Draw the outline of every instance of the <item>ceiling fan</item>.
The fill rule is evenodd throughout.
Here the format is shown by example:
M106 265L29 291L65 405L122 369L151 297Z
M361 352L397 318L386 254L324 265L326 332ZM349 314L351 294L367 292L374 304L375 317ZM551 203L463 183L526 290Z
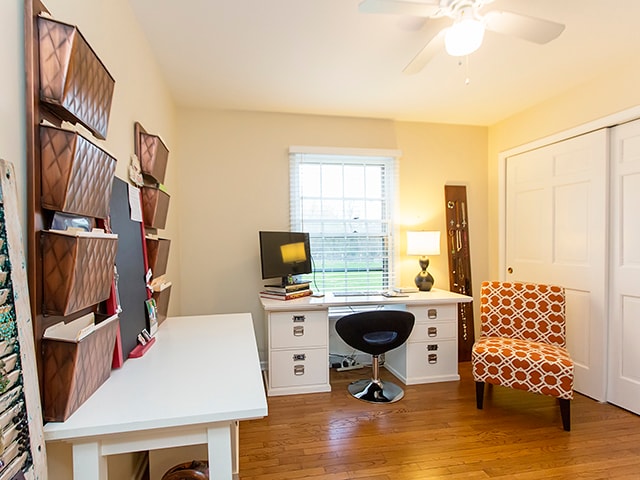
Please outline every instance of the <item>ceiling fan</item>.
M423 17L429 20L425 28L426 44L403 70L404 73L413 74L418 72L437 54L444 48L452 56L467 56L481 46L485 30L491 31L520 38L534 43L545 44L558 37L565 30L565 25L547 20L516 13L498 10L491 10L481 14L485 6L493 2L493 0L363 0L359 5L359 11L363 13L380 13Z

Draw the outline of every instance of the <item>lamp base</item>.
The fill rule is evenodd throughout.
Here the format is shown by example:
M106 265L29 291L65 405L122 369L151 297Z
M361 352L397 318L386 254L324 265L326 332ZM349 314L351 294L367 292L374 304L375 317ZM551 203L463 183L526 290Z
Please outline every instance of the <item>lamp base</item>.
M415 278L415 283L420 291L430 291L432 288L434 283L434 279L432 275L425 270L422 270Z

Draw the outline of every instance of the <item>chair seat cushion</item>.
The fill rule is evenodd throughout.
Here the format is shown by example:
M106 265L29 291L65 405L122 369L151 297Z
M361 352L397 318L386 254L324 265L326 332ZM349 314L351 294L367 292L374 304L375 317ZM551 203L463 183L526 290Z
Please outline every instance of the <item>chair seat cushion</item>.
M499 385L564 399L573 399L573 362L567 350L561 347L537 342L500 337L482 337L474 345L472 351L473 377L475 381Z
M371 345L385 345L389 344L394 341L398 336L397 332L393 331L378 331L364 334L363 337L364 340Z

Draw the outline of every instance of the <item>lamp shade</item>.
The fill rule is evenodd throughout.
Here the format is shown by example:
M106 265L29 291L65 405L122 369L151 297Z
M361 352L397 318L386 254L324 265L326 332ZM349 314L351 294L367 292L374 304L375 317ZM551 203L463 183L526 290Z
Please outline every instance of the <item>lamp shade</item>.
M464 18L455 22L452 26L448 28L445 34L445 48L448 54L454 56L465 56L470 54L477 50L482 44L485 28L481 21L471 18Z
M407 255L416 255L420 256L435 255L440 255L440 231L409 231L407 234Z

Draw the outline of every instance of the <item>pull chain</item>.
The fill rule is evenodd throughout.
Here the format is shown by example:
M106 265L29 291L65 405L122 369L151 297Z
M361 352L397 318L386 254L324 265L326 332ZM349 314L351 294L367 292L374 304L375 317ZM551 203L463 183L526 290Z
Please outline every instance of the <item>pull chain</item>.
M469 55L465 56L465 85L469 85L470 84L469 65Z
M465 85L469 85L470 84L469 65L469 55L466 55L464 60L465 74ZM458 63L459 66L462 66L462 60L459 60Z

